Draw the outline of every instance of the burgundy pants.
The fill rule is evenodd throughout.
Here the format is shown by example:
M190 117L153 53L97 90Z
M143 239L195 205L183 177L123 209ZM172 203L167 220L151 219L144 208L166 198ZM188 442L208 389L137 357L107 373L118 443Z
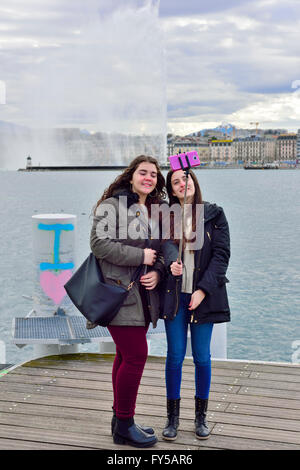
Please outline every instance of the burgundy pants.
M116 345L116 354L112 371L112 381L114 397L113 408L115 409L117 418L122 419L126 419L134 417L137 394L147 357L148 353L148 347L146 337L147 330L149 325L144 327L134 326L108 326L108 329Z

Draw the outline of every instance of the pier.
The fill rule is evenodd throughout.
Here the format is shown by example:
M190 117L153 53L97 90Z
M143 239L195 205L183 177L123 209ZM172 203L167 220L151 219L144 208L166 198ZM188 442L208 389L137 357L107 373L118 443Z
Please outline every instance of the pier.
M201 441L194 437L194 365L191 359L186 359L183 368L180 426L177 440L173 442L164 441L160 436L166 420L164 368L165 358L150 356L147 361L138 396L135 419L141 425L145 424L154 428L159 441L151 450L174 450L179 451L221 449L244 450L300 450L300 364L268 363L246 361L212 360L212 381L207 419L211 434L210 439ZM112 397L111 372L114 355L80 353L36 359L0 372L0 449L15 450L98 450L102 449L117 450L134 450L134 447L114 445L110 432Z

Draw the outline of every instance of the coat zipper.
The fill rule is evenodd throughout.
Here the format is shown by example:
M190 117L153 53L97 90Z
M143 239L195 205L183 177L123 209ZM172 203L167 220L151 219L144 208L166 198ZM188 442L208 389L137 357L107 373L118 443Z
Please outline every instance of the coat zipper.
M176 298L176 304L174 312L174 318L175 318L178 312L179 304L179 298L178 287L180 279L178 277L176 280L175 292Z
M195 289L195 282L196 274L197 270L200 270L200 263L201 255L202 251L200 249L199 258L199 266L197 268L195 267L193 279L193 288L192 290L194 293ZM191 314L190 323L192 323L194 322L194 313Z
M195 285L196 269L194 269L193 281L192 294L195 290ZM190 321L190 323L193 323L194 319L194 310L191 314Z

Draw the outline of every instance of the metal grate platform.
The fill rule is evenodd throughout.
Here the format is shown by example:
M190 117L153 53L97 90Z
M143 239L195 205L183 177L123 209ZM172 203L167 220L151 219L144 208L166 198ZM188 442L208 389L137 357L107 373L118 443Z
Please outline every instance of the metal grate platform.
M24 344L58 344L65 345L70 344L95 342L104 341L113 341L107 328L99 326L91 330L86 329L86 319L82 316L54 316L52 317L14 317L12 325L12 343L19 345ZM150 324L147 336L156 335L165 335L164 321L159 320L157 327L154 330Z

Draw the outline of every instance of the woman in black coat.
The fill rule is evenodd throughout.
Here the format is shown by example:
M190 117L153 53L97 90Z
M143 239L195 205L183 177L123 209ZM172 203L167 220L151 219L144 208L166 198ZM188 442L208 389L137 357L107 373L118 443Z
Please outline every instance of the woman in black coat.
M188 177L186 202L192 210L188 211L185 205L185 213L190 212L184 219L183 243L183 261L178 260L180 237L175 217L171 218L171 226L170 239L163 242L163 253L166 267L169 273L163 287L164 293L161 310L165 323L168 347L165 373L167 393L167 423L162 435L165 440L176 440L179 422L180 394L182 366L186 351L188 323L190 324L192 353L195 366L195 434L198 439L206 439L210 436L206 421L206 416L211 376L210 343L214 323L231 321L226 288L228 280L225 276L230 256L230 241L228 224L223 209L215 204L203 202L200 188L195 174L191 171ZM186 175L183 170L168 172L166 185L171 206L177 203L183 206Z

